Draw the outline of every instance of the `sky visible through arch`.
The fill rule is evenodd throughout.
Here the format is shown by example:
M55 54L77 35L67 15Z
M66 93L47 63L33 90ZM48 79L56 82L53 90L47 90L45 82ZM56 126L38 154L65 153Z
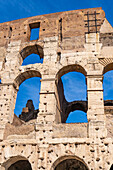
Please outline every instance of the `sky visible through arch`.
M45 14L58 12L65 11L80 9L88 8L101 7L105 11L106 17L112 26L113 26L113 0L80 0L82 1L76 0L50 0L1 0L0 3L0 23L18 19L25 18L33 16ZM27 85L27 94L29 94L31 88L34 103L36 109L38 104L37 100L38 94L34 89L39 86L39 78L33 78L28 80L27 80L21 85L23 85L22 92L24 92L24 87L25 89ZM113 71L106 73L104 77L104 88L106 89L104 95L104 99L113 99ZM66 84L65 80L66 81L70 83L67 84L70 85L69 89L71 90L78 80L79 80L80 84L82 80L80 78L76 79L75 78L75 74L71 73L70 74L70 78L69 75L63 79L65 86ZM24 104L20 103L26 98L26 95L22 93L20 96L20 99L16 99L19 101L18 106L15 111L16 111L17 115L22 111L21 107L25 107L26 102L25 100ZM71 101L74 98L72 97L76 95L73 91L73 96L70 96L70 92L69 94L67 94ZM32 86L30 82L32 79L33 84ZM68 92L70 90L65 90Z

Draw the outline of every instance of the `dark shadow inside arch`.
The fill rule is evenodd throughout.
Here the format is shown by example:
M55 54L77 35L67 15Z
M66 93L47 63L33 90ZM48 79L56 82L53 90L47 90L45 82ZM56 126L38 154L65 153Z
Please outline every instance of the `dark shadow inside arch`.
M59 120L60 123L60 121L63 123L77 123L77 122L81 123L88 122L87 119L87 98L87 90L86 79L84 75L85 74L86 74L84 70L80 67L79 68L79 69L75 71L73 71L74 68L73 67L71 72L70 70L62 72L58 75L57 93L58 95L58 102L59 102L57 106L59 110L57 111L61 113L58 113ZM69 115L69 120L67 120L68 118ZM81 120L81 116L82 114L82 118ZM80 70L81 72L81 73L79 72ZM72 115L72 119L71 117Z
M110 169L111 170L113 170L113 163Z
M23 61L22 66L30 64L41 63L43 63L43 57L42 59L39 55L35 54L30 54L30 55L26 57Z
M24 160L20 160L16 162L9 167L8 170L32 170L31 166L29 162L30 161Z
M32 54L36 54L40 56L40 58L43 58L44 56L43 48L39 45L35 44L36 45L31 45L27 46L20 51L20 54L23 60L28 56Z
M54 170L88 170L88 168L82 161L75 159L66 159L64 160L58 164L57 164L55 168L54 166Z
M107 64L104 68L103 73L104 74L112 70L113 70L113 63L111 63Z
M44 54L43 49L39 44L34 44L36 45L29 45L23 48L20 52L21 60L21 64L24 65L32 64L39 63L43 63ZM23 64L22 62L23 60Z

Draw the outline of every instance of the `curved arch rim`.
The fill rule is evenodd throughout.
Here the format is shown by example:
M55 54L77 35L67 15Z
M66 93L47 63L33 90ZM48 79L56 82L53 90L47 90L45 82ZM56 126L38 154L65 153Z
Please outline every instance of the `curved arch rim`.
M113 70L113 62L108 64L103 68L103 75L108 72Z
M84 160L78 157L79 156L71 155L65 155L60 157L52 164L52 165L50 170L54 170L55 167L60 163L66 160L71 159L75 159L79 161L85 165L88 170L90 169L88 167Z
M82 66L78 64L73 64L71 65L63 66L56 74L56 76L55 76L58 81L63 75L64 75L70 72L75 72L73 71L81 73L86 77L87 75L87 73L83 66Z
M42 46L38 44L33 44L35 45L28 45L24 47L20 50L20 54L23 60L28 56L34 53L35 54L39 55L41 59L42 58L44 57L43 47ZM31 49L31 50L30 51L30 49Z
M12 156L7 159L2 165L2 167L3 167L7 170L8 170L9 167L13 164L14 164L19 161L23 160L27 160L31 166L32 169L32 166L28 159L26 157L19 155L16 156Z
M42 77L42 76L40 72L36 70L28 70L30 71L25 71L16 76L15 80L14 78L14 83L15 87L19 87L24 81L30 78L37 77L43 78Z

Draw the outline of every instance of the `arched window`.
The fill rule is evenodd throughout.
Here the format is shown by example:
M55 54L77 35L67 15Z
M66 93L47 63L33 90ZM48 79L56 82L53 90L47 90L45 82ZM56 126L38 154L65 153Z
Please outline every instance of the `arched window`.
M105 66L103 73L104 74L103 78L104 76L103 81L103 88L104 104L104 111L106 118L106 123L107 133L108 137L112 137L113 135L112 127L113 123L113 115L112 117L113 109L113 63L108 64L106 67Z
M5 162L3 163L3 167L8 170L21 170L19 169L24 170L26 169L27 170L32 170L31 164L30 163L25 157L21 156L15 156L13 157L12 157Z
M30 161L24 160L20 160L16 162L9 167L8 170L21 170L19 169L24 170L26 169L27 170L32 170L31 166L29 162Z
M28 71L19 75L15 80L15 84L18 84L19 88L19 90L17 96L15 108L14 113L22 119L22 120L27 121L32 120L30 119L35 119L37 117L39 106L39 99L40 87L40 83L41 75L36 71Z
M109 71L104 74L103 84L104 94L104 100L113 100L113 70Z
M63 84L64 89L64 93L66 101L70 103L70 102L73 102L72 106L71 105L70 113L68 113L69 117L68 115L66 122L67 123L87 122L87 114L83 111L82 104L78 103L80 102L76 103L72 101L86 101L87 99L87 89L85 81L85 77L82 73L76 72L70 72L66 74L61 77ZM77 108L78 105L78 110Z
M58 112L60 111L57 116L58 117L58 121L64 123L75 123L80 122L78 123L87 122L87 113L86 115L87 109L87 91L86 80L84 75L87 73L85 71L81 66L77 65L71 65L73 66L68 66L60 70L57 77L58 79L57 89L58 99L57 108L59 109ZM60 117L59 115L60 113Z
M21 60L22 60L21 64L24 65L38 63L43 63L43 59L44 55L43 48L39 45L36 44L34 45L27 46L20 51Z
M84 112L79 110L75 110L77 111L70 112L70 113L66 121L66 123L80 123L78 122L82 123L87 122L87 113Z
M34 78L30 78L26 80L20 85L19 90L17 96L15 108L14 113L18 116L23 112L24 112L25 109L22 108L26 108L27 103L29 103L26 101L32 100L34 108L33 110L35 111L35 110L39 109L39 100L40 84L40 78L38 77L32 77ZM30 110L31 109L26 110L29 112Z
M63 170L72 169L75 170L73 169L80 170L88 170L89 169L84 161L79 158L75 156L63 156L65 157L61 157L55 161L51 169L52 170Z
M30 64L41 63L43 63L43 58L40 58L40 56L36 54L32 54L30 55L23 60L22 66Z
M75 100L86 100L87 98L87 89L85 80L85 76L82 73L73 71L74 72L70 72L66 74L65 74L61 77L63 84L64 89L64 93L65 97L68 102L71 102Z

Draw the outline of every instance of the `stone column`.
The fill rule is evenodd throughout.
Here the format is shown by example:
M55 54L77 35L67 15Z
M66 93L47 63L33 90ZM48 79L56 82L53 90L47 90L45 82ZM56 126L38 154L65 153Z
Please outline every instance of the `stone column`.
M8 122L12 123L14 115L14 109L15 105L16 97L17 92L14 87L13 84L1 84L0 87L0 92L1 90L0 95L0 138L2 141L3 137L4 131L6 123Z
M44 144L42 145L40 144L39 148L40 154L39 152L38 163L38 169L43 170L43 169L47 169L47 154L48 148L48 144Z
M51 124L55 121L56 105L55 90L55 78L50 76L49 78L42 78L41 83L40 99L39 110L39 112L37 120L39 124Z
M57 54L58 42L58 38L59 37L56 36L52 37L44 38L44 63L50 62L51 60L51 64L55 62L57 62Z
M88 101L88 110L87 115L89 123L89 137L98 138L105 138L107 134L105 127L105 122L104 107L103 94L102 79L103 79L102 75L88 75L87 78L87 85Z

